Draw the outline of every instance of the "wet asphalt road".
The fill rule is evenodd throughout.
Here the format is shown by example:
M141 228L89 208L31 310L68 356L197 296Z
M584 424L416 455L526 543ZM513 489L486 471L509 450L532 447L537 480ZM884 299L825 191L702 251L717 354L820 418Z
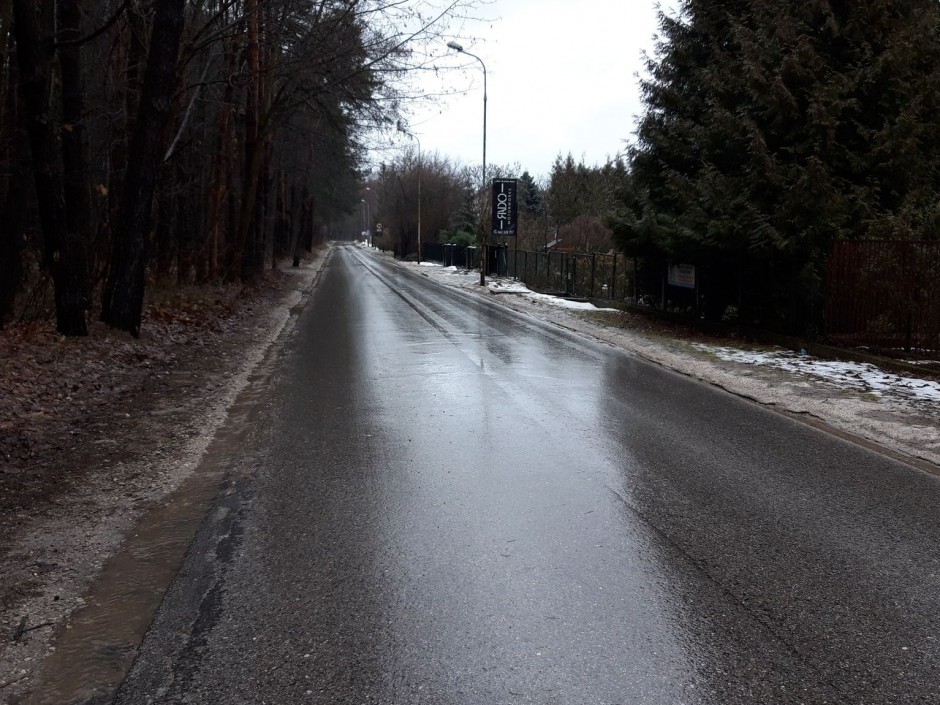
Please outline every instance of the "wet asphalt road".
M204 525L118 697L118 703L431 703L442 704L940 703L940 481L728 395L562 331L431 285L426 278L398 270L357 249L337 248L303 316L268 399L231 459L233 477Z

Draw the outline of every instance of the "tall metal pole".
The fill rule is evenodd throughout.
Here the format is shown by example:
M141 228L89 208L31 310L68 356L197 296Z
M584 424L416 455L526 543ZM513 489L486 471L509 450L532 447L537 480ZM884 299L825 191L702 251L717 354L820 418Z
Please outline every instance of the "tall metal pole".
M485 286L486 282L487 254L488 244L487 240L486 205L488 197L488 187L486 167L486 148L487 126L487 74L485 65L480 57L474 57L479 60L483 69L484 83L483 114L483 162L482 166L483 180L483 207L481 216L482 238L480 276L480 285Z
M424 163L421 159L421 140L419 140L417 135L415 135L415 140L418 144L418 264L421 264L421 172L424 171Z
M453 50L471 57L477 60L483 69L484 85L483 108L483 152L482 175L482 193L483 205L480 222L481 228L480 281L481 287L486 285L487 241L487 230L485 220L485 207L488 196L486 164L487 116L487 103L488 99L487 82L487 72L485 64L480 57L467 51L458 42L450 41L447 46Z
M422 260L422 197L421 193L422 183L422 173L423 167L421 142L417 135L411 135L416 141L418 148L417 192L417 234L418 240L417 249L418 263L420 264Z
M367 240L370 247L372 246L371 227L371 218L370 207L368 201L364 199L361 199L361 203L365 205L366 223L366 228Z

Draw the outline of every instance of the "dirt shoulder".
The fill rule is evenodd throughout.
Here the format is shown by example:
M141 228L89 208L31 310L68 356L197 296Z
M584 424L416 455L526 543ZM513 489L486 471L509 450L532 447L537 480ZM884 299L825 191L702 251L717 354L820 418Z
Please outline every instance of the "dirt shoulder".
M95 323L86 339L66 339L43 327L16 327L0 332L0 519L0 703L13 702L28 690L52 644L53 630L82 603L82 594L143 513L179 486L192 472L249 375L291 319L290 311L307 297L327 254L324 250L297 269L286 267L269 274L264 283L254 288L224 287L152 295L147 305L141 338L136 340Z

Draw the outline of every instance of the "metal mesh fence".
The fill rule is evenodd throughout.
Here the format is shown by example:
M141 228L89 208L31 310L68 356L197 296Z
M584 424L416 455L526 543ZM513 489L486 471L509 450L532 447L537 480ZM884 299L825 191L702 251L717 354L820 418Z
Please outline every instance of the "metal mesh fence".
M940 242L881 241L836 242L829 261L826 297L826 337L837 343L900 349L940 350ZM666 310L686 293L685 308L698 314L700 291L665 290L664 262L652 268L656 276L640 276L652 270L638 267L638 261L621 254L546 252L491 248L490 272L519 279L534 291L585 298L636 303L646 303ZM424 256L450 266L471 269L479 266L478 248L436 244L426 247ZM707 306L713 288L725 280L714 275L709 279L709 268L702 268L705 283L700 292Z
M580 297L610 300L632 301L635 294L633 283L633 262L623 255L594 253L590 254L555 252L537 252L518 250L509 250L507 255L508 269L507 274L518 279L535 291Z
M636 295L635 261L621 254L546 252L538 252L505 248L491 248L489 271L494 274L513 277L521 281L534 291L588 298L634 302ZM429 243L422 246L422 257L427 260L440 262L445 266L473 269L479 266L478 247Z

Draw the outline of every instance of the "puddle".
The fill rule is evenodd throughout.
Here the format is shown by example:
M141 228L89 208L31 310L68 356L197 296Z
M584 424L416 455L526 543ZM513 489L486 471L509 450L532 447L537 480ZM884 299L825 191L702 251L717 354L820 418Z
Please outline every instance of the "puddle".
M179 569L186 551L216 493L222 477L221 468L199 468L178 490L142 516L135 532L106 564L90 593L85 596L85 606L75 612L54 640L56 651L46 658L40 681L27 703L38 705L90 702L114 692L130 666L137 649L166 591Z

